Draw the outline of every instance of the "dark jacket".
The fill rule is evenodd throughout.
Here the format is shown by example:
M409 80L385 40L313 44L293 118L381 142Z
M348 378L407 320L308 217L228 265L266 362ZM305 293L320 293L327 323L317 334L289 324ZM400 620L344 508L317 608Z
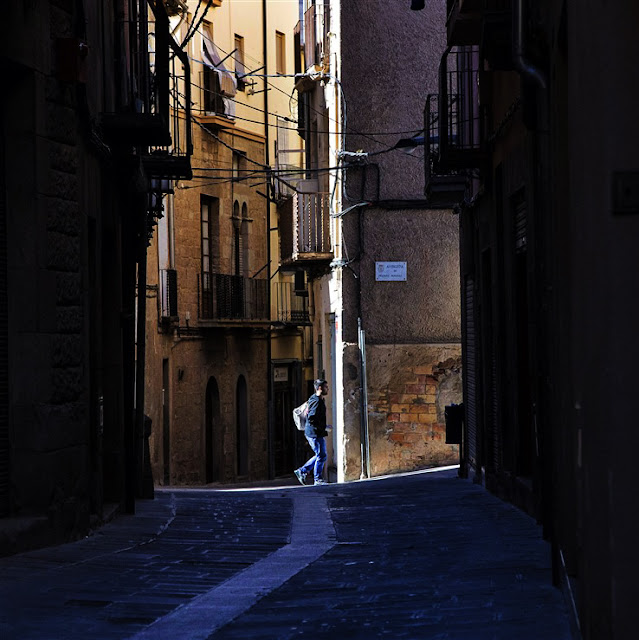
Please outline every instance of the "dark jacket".
M307 403L308 408L307 417L307 421L305 430L305 434L312 437L323 437L327 435L326 426L326 406L322 397L315 394L313 394L309 399Z

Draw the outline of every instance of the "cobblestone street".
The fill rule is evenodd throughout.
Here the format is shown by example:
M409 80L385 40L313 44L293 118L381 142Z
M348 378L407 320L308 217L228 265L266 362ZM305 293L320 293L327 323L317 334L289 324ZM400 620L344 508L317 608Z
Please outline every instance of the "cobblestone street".
M86 539L71 544L29 552L0 560L0 637L9 639L150 638L247 638L282 639L312 636L323 638L402 638L435 640L570 639L569 617L560 592L551 585L550 551L533 519L449 470L320 487L281 486L255 490L160 490L153 501L139 502L136 516L121 516Z

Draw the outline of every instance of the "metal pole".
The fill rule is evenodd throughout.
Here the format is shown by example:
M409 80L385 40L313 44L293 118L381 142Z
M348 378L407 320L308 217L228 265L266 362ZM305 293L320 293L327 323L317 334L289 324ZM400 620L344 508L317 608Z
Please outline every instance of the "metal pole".
M365 333L361 325L361 318L358 318L358 338L360 354L360 364L361 372L360 376L361 384L361 417L360 422L361 438L362 466L361 479L370 478L370 450L369 433L367 392L366 359Z

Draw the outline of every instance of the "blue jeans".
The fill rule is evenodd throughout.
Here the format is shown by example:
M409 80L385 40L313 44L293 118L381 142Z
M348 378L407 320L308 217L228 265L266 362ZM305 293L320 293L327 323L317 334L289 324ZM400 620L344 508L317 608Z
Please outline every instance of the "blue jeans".
M321 480L325 463L327 459L326 446L324 437L305 436L315 455L311 458L300 468L303 474L307 475L313 471L314 481Z

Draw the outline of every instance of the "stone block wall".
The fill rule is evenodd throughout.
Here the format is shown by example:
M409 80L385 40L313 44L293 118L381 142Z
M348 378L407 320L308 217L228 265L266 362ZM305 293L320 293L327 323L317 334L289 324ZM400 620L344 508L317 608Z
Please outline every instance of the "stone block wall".
M150 452L155 484L163 484L164 470L162 388L162 358L169 357L170 454L170 483L178 485L202 484L206 482L206 398L208 381L214 377L219 391L219 415L215 423L213 437L220 470L219 482L237 481L237 422L236 399L238 376L243 375L247 383L249 470L249 479L264 479L268 476L267 381L267 353L265 336L257 334L235 335L221 330L210 330L206 335L176 340L166 338L160 335L149 340L146 371L147 378L146 411L152 421Z
M162 393L162 366L164 358L169 360L170 454L170 483L183 485L206 483L206 391L211 377L216 381L220 399L219 416L215 423L214 440L221 483L237 481L237 419L236 398L238 377L242 374L247 382L249 437L249 479L265 479L268 475L267 383L268 379L266 332L262 330L222 321L214 328L198 320L198 279L202 266L201 195L219 200L218 220L215 225L214 271L224 274L234 274L233 207L235 201L247 208L247 232L244 238L248 243L244 275L252 276L267 264L265 199L245 182L234 182L227 178L218 181L210 180L197 187L191 182L180 182L177 186L174 201L174 265L178 279L178 313L181 332L160 327L157 298L148 300L145 411L153 421L150 450L154 481L161 485L165 478ZM233 151L198 127L194 127L194 166L227 169L232 166ZM264 143L252 136L218 132L217 137L259 163L264 162ZM155 236L148 253L149 285L158 286L158 240ZM239 169L254 169L258 166L243 158ZM263 269L259 277L266 278Z
M40 51L41 58L23 61L34 66L9 80L2 125L6 134L7 213L10 336L9 351L11 426L11 466L12 508L17 513L45 512L61 531L87 527L90 495L88 460L88 357L86 323L85 271L86 211L82 210L80 194L80 169L81 155L75 94L69 87L57 81L47 51ZM50 19L49 25L32 16L42 35L39 39L47 43L71 34L73 11L47 4L45 13ZM71 519L61 511L69 511L70 504L75 515Z

